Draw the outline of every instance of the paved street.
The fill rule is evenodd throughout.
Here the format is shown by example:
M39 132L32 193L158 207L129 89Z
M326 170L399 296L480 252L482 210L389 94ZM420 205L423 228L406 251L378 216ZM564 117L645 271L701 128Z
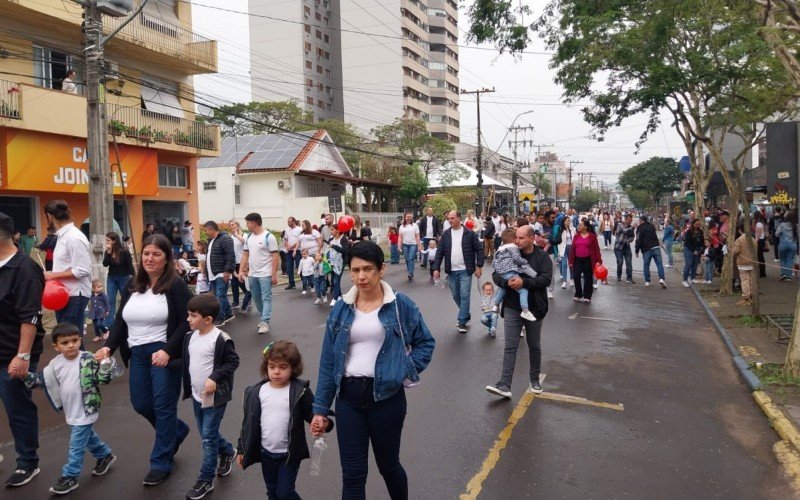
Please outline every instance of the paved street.
M416 282L406 283L404 265L391 266L386 280L416 301L437 341L433 359L418 388L408 391L409 408L402 449L403 463L409 475L411 498L438 499L457 498L469 490L484 499L549 498L788 498L793 496L770 449L777 438L732 366L728 351L674 270L667 270L670 289L645 288L639 271L636 286L614 283L615 267L610 265L611 286L599 288L591 305L572 303L572 291L558 288L543 327L543 366L545 395L526 397L527 351L520 349L511 401L499 400L483 390L498 379L503 346L502 327L497 339L488 338L478 319L478 299L473 289L473 323L467 336L455 333L456 308L447 291L429 285L426 270L418 270ZM89 475L93 459L87 458L77 499L181 498L194 482L199 467L200 447L188 400L180 404L180 414L193 428L180 451L172 477L156 489L144 489L140 481L146 473L153 431L130 407L126 377L107 386L97 430L120 458L108 475L98 479ZM255 315L234 320L224 328L234 337L242 362L236 377L237 393L258 379L259 353L267 341L283 337L297 342L305 358L306 376L315 380L320 344L328 308L313 306L313 297L282 290L276 293L272 335L257 336ZM66 453L69 430L38 393L43 429L40 448L42 473L29 486L2 493L5 499L42 499L59 475ZM335 436L331 437L330 454L324 458L320 477L310 477L306 461L298 478L298 492L305 498L339 498L340 474ZM258 498L265 494L260 468L252 467L217 482L213 498ZM0 425L2 478L11 472L14 455L5 418ZM240 397L229 408L222 427L225 437L234 441L241 422ZM369 498L387 498L381 479L372 461L367 491ZM489 455L498 439L507 445L494 457ZM586 398L582 402L567 401L559 395ZM610 251L602 252L607 263L614 258ZM508 424L513 411L518 420Z

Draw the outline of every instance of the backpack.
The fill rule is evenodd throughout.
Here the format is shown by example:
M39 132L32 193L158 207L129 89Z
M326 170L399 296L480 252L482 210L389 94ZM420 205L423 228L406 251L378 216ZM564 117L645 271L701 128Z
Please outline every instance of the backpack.
M562 234L560 226L554 226L548 238L549 242L553 245L560 245L562 242Z

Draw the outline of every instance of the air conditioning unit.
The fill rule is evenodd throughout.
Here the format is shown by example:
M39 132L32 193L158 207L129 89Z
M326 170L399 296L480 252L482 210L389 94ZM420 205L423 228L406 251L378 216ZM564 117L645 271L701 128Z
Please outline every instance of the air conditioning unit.
M285 179L283 180L279 180L278 183L278 188L282 190L290 190L292 186L291 181L291 179Z
M103 14L113 17L124 17L131 13L133 9L132 0L98 0L95 7ZM85 4L89 2L80 2L79 3Z
M106 80L120 80L119 70L119 66L117 62L105 60L104 76Z

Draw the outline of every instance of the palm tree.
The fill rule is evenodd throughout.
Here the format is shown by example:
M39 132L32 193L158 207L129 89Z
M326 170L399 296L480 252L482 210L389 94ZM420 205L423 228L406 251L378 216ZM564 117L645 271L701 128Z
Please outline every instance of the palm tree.
M541 172L537 172L532 174L531 182L535 188L539 190L542 196L546 197L552 194L552 185L550 180L547 174Z

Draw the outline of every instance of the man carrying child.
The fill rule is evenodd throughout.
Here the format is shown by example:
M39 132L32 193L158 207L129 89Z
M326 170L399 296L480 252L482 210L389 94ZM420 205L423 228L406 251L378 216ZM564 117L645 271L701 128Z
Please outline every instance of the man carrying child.
M520 251L515 242L516 234L513 229L506 229L501 232L502 245L497 249L493 263L494 271L506 280L517 277L523 274L535 278L537 274L531 267L527 260L521 256ZM520 317L528 321L536 321L536 317L531 313L528 307L528 290L521 288L518 290L520 310L521 309ZM505 296L505 289L501 287L497 291L492 311L497 312L498 306L502 303Z

